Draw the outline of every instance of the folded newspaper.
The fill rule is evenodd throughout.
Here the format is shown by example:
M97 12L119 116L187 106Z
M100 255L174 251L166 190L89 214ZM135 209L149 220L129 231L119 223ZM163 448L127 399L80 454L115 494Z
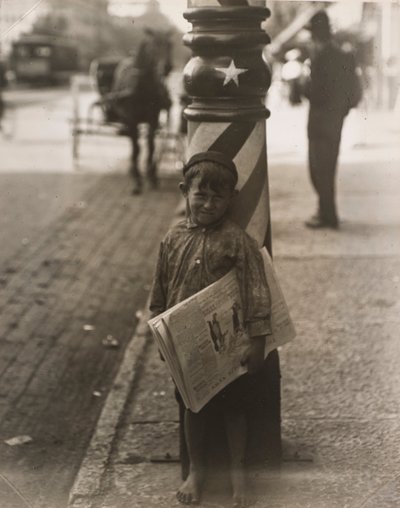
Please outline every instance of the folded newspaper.
M241 365L240 360L250 340L243 324L240 295L235 269L219 280L187 299L155 317L148 322L153 335L169 369L186 407L196 413L224 387L247 371L247 367ZM265 354L293 339L296 334L292 320L268 252L264 247L261 251L271 295L271 315L272 335L267 336Z

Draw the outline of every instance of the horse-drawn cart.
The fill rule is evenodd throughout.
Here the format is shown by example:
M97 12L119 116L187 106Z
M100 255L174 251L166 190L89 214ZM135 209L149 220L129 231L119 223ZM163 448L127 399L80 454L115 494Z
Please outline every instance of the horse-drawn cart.
M173 116L176 115L176 101L171 100L166 81L166 66L160 68L160 59L156 58L153 38L143 42L135 56L123 58L109 57L96 60L92 65L88 76L75 76L70 83L73 99L72 140L73 160L78 164L82 137L88 135L127 136L133 146L129 170L132 176L134 185L134 193L140 193L142 186L141 166L144 167L148 183L155 188L158 182L158 171L160 166L168 166L169 171L181 169L184 157L184 141L178 127L174 128ZM146 146L145 160L139 159L139 154L142 146Z
M83 136L87 136L91 135L98 136L114 136L119 134L122 124L115 119L111 120L109 115L106 112L96 85L91 76L85 75L74 75L71 80L72 108L72 119L71 123L72 131L72 153L74 162L78 165L80 156L80 146Z

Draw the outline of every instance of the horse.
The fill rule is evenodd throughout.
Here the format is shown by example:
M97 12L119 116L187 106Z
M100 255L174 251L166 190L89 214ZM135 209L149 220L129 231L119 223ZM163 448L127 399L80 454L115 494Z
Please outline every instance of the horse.
M147 147L146 174L149 185L153 188L158 187L157 165L154 159L155 136L159 123L160 110L169 110L171 102L165 80L172 68L170 34L166 32L155 32L147 28L135 55L122 60L116 68L112 88L109 97L113 103L113 107L123 123L132 145L132 152L130 164L130 171L133 181L133 194L140 194L142 190L142 177L138 163L140 150L138 124L147 124Z

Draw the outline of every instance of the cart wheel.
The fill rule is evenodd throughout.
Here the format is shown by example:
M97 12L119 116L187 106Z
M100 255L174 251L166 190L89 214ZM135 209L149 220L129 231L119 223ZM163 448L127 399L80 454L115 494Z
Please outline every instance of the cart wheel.
M72 155L74 163L78 162L79 156L79 132L79 128L73 127L72 132Z
M17 118L15 106L5 103L4 107L3 114L0 121L0 132L3 138L9 140L13 138L15 134L16 130L16 122Z

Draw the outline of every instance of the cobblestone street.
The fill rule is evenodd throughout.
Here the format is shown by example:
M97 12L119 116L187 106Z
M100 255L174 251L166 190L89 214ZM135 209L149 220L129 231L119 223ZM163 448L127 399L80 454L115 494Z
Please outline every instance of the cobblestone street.
M1 268L1 334L3 338L0 368L1 384L0 400L2 473L38 506L59 506L69 487L127 343L131 337L136 323L135 313L143 307L148 290L159 235L168 225L170 215L177 203L176 185L174 181L163 182L163 200L159 203L157 191L145 198L132 199L125 175L103 176L83 195L81 200L6 261ZM32 436L33 442L21 448L8 446L2 441L21 434ZM107 349L101 343L110 334L121 344L117 349ZM85 331L85 324L94 329Z
M66 155L71 150L67 119L69 96L64 92L44 102L45 94L37 92L32 101L22 104L19 114L33 121L41 115L47 116L44 133L36 134L29 123L16 131L15 139L1 142L2 156L0 167L0 236L2 248L0 254L0 335L2 339L0 362L0 432L1 474L17 488L34 507L58 508L66 505L69 491L112 382L136 325L137 317L145 304L159 238L168 225L178 200L176 178L164 163L161 189L133 199L125 158L129 153L126 139L108 138L99 151L98 139L87 138L82 141L81 166L78 171ZM0 481L0 505L9 508L20 507L21 500L5 482ZM33 440L26 445L10 447L4 441L19 435L28 435ZM108 348L102 343L110 335L118 341L118 347ZM45 150L54 146L53 158L42 164ZM35 157L40 136L41 156Z

